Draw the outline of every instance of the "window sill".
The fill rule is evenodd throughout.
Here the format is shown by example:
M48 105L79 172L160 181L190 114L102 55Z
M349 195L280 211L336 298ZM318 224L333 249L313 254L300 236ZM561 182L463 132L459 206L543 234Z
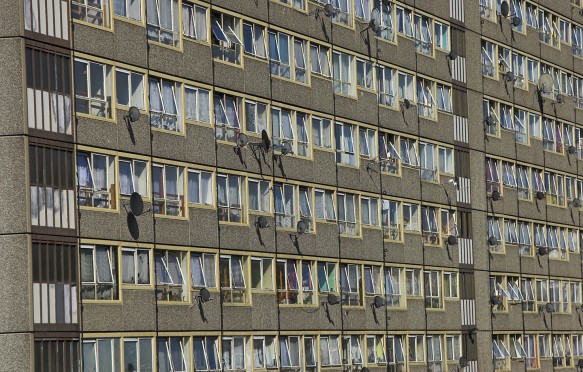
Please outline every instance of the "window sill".
M122 283L121 286L122 291L125 290L152 290L154 289L154 285L152 284L126 284Z
M221 225L234 226L244 227L248 227L250 225L246 222L237 222L223 221L219 220L219 222Z
M205 40L197 39L187 36L186 37L183 33L182 38L182 40L197 44L200 44L208 47L209 45L210 47L210 42ZM208 40L208 36L207 34L207 38Z
M90 114L82 113L75 111L75 116L92 119L94 120L98 120L111 123L113 124L117 124L117 120L115 116L110 118L110 117L95 116Z
M146 26L144 21L142 20L140 21L132 19L128 17L126 17L119 15L113 14L113 20L116 21L120 21L139 26L144 27Z
M341 234L339 234L341 238L345 238L358 239L362 239L362 236L360 235Z
M205 205L193 203L188 202L188 208L193 208L211 210L216 210L216 206L212 205Z
M188 220L188 217L186 216L174 216L162 214L154 214L155 219L156 218L159 218L173 220L184 220L184 221Z
M114 32L113 27L101 26L92 24L75 18L71 18L74 24L75 23L80 24L89 27L105 31L111 32L113 33Z
M178 46L175 46L159 42L151 39L147 39L148 43L153 45L168 49L181 52L183 51L181 42L179 42Z
M155 127L150 125L152 131L162 133L174 135L182 137L186 137L184 130L176 131L169 130Z
M235 67L241 69L243 69L244 68L243 63L244 56L243 59L241 55L239 57L241 61L242 62L238 64L233 62L229 62L216 58L213 56L212 58L213 62L214 62L226 65L227 66ZM212 49L212 44L211 47Z
M96 207L82 206L78 206L79 210L96 211L100 212L115 213L119 213L119 210L116 208L102 208Z
M157 300L156 303L163 306L170 306L174 305L183 306L191 306L192 304L192 302L187 300L188 301L175 301L161 300Z
M213 128L213 124L209 123L198 121L186 119L184 121L185 124L201 126L202 127L209 128Z

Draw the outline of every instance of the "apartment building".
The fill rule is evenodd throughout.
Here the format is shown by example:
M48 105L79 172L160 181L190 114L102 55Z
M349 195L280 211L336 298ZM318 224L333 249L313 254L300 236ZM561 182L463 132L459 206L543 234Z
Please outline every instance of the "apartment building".
M583 149L583 3L579 0L235 0L4 0L0 18L0 182L0 264L0 295L0 371L188 372L193 371L473 371L578 370L583 367L582 247Z

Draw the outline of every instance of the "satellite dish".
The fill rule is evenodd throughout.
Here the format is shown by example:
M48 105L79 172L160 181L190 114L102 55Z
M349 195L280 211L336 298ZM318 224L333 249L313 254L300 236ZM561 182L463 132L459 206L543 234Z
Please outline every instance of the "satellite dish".
M382 297L377 295L378 296L375 296L373 300L373 304L374 308L380 308L385 306L385 302L383 298Z
M539 247L538 252L539 255L544 256L544 255L548 254L548 248L546 247Z
M266 130L262 130L261 136L262 138L261 146L262 146L264 152L266 152L270 150L271 146L271 142L268 135Z
M544 94L549 94L553 92L554 81L553 78L550 74L546 73L542 74L539 78L538 85L539 92L540 91Z
M243 133L239 133L237 137L237 147L246 147L249 142L249 140L247 135Z
M538 191L536 194L536 199L541 200L543 200L545 197L545 193L541 191Z
M488 244L491 246L497 245L498 244L498 240L493 236L490 236L488 239Z
M458 54L457 51L453 50L451 50L449 54L447 56L448 59L452 60L452 61L457 59L458 58Z
M407 110L410 108L411 108L411 104L409 100L408 99L404 99L402 106L403 107Z
M510 8L508 2L505 0L501 2L500 12L503 17L508 17L508 16L510 12Z
M576 147L572 145L570 145L567 149L568 153L571 154L575 154L576 152Z
M459 358L459 366L462 368L466 368L468 366L468 362L467 358L462 356L462 357Z
M201 288L199 292L199 298L202 303L205 303L211 300L211 296L209 291L205 288Z
M268 222L266 217L264 216L260 216L257 218L256 225L257 227L261 229L268 227Z
M136 217L132 212L128 212L127 215L127 225L129 232L131 236L134 240L138 240L139 238L139 228L138 223Z
M511 82L515 80L515 76L513 72L511 71L507 71L504 76L505 80L509 82Z
M292 153L292 148L290 143L288 142L284 142L281 147L281 154L283 155L287 155Z
M144 210L144 206L142 198L138 192L133 192L130 197L130 207L131 213L135 216L139 216L143 214Z
M498 190L494 190L492 193L491 198L493 201L497 201L499 200L501 196L499 191Z
M578 198L574 198L572 203L574 207L579 208L581 207L581 200Z
M564 102L564 96L562 94L558 94L555 99L558 104L563 104Z
M552 304L551 303L547 303L545 306L545 309L547 313L552 313L554 312L554 308Z
M330 292L327 296L327 303L331 305L335 305L339 303L337 296L331 293Z
M141 115L139 109L135 106L133 106L129 108L128 113L126 117L128 118L130 122L135 122L139 120L140 116Z
M369 27L376 33L377 33L383 30L381 23L380 13L379 9L376 8L372 10L371 15L371 19L369 23Z
M297 224L297 232L300 234L305 234L308 230L308 226L305 221L299 220Z
M447 239L447 241L448 245L453 246L457 244L457 237L453 235L449 235Z
M520 27L522 25L522 21L521 18L517 17L513 17L511 21L512 26L515 27Z
M326 4L324 7L324 14L328 17L335 17L337 14L337 10L330 4Z

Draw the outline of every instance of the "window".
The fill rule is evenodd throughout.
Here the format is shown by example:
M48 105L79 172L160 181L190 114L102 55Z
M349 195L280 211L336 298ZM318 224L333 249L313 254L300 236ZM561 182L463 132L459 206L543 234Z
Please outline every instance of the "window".
M180 35L179 26L180 28L179 15L178 0L146 0L147 4L147 36L149 40L158 42L175 47L179 47Z
M421 287L422 289L421 282L421 269L407 269L405 274L406 276L406 292L407 296L418 297L422 297Z
M162 250L164 251L155 251L156 279L157 288L156 291L158 301L187 301L188 297L188 291L187 284L184 277L184 272L187 268L188 261L186 252Z
M399 99L401 100L408 99L411 103L414 102L414 78L411 74L399 71L398 74L398 89Z
M352 74L352 70L354 62L354 57L344 53L333 51L333 78L334 92L353 96L355 94L354 83Z
M424 117L433 118L435 113L434 109L435 107L435 103L433 91L435 83L426 79L417 78L417 91L418 113L419 115Z
M434 21L435 37L435 47L449 52L450 47L449 40L449 26L438 21Z
M207 8L194 4L183 2L182 5L182 27L183 35L187 37L206 42L208 41L207 29Z
M240 19L235 17L217 12L213 12L211 16L211 37L213 58L238 65L241 63L241 50L242 44L240 36Z
M414 14L415 34L415 45L417 52L429 55L433 55L433 21L431 18L418 14Z
M516 228L516 220L505 218L504 219L504 240L505 244L518 244L519 240L518 241L518 236Z
M77 152L78 202L80 206L84 206L109 209L115 208L115 203L114 199L115 191L115 167L114 156L102 154Z
M111 66L95 62L87 61L79 59L75 59L74 70L75 98L75 112L105 118L113 118L112 107L112 89L113 69Z
M131 371L137 371L144 372L153 370L153 361L152 338L124 338L123 344L124 350L123 349L124 361L124 370Z
M312 116L312 137L314 146L318 147L323 148L331 149L331 120L314 116Z
M182 110L182 84L165 79L151 78L149 80L150 119L150 122L153 127L177 132L182 132L182 120L181 116Z
M244 210L242 195L244 195L244 179L242 176L217 174L216 183L217 181L217 201L219 222L220 221L240 223L244 222Z
M494 362L494 366L496 370L503 369L509 369L510 364L509 360L510 356L507 345L507 339L505 335L492 335L492 349Z
M270 203L270 183L267 181L252 179L248 179L249 201L249 210L263 212L271 212Z
M510 345L511 357L514 358L519 358L521 359L526 357L527 355L525 350L522 344L522 335L518 334L512 334L509 336L510 340Z
M339 345L339 337L336 335L323 336L323 334L320 338L320 365L324 367L335 366L340 366L341 364Z
M159 372L184 372L188 371L189 355L187 346L188 338L176 337L159 337L157 340L157 360Z
M381 31L377 32L376 36L386 40L392 42L394 41L394 37L393 14L393 7L392 3L379 0L374 0L374 8L379 10L380 14L380 19ZM368 14L365 15L368 16Z
M241 336L235 337L222 337L221 346L222 344L222 350L223 370L244 370L246 367L245 338Z
M150 284L150 250L146 249L127 248L123 246L122 251L122 283L130 285L146 285Z
M391 68L380 65L377 65L377 80L378 100L379 104L393 107L396 105L395 96L396 98L395 85L395 70Z
M51 3L46 3L49 7L53 6L55 17L49 15L42 7L40 12L37 0L24 0L24 16L25 30L46 35L65 40L69 40L69 22L68 24L69 15L67 9L67 1L62 0ZM81 19L85 16L82 12L84 7L85 2L81 1L76 1L77 5L73 7L77 13L72 14L72 18ZM98 5L96 22L99 22L100 18L99 15L100 9Z
M384 229L384 239L398 241L402 241L401 230L401 202L392 200L383 199L381 212L383 231Z
M529 2L526 2L525 9L527 10L525 11L526 17L526 25L538 31L539 27L539 26L537 14L538 8L536 5Z
M211 172L188 169L188 203L197 204L208 206L212 206L214 204L213 197L213 177Z
M538 335L539 343L539 353L541 358L549 358L552 356L551 351L551 347L550 334L540 334Z
M438 371L442 370L442 362L443 358L442 353L442 336L438 335L426 335L427 353L427 362L429 370L432 371L436 370Z
M230 255L221 255L219 262L219 277L222 296L225 303L244 303L248 301L247 297L246 284L243 260L243 256Z
M149 196L148 187L148 163L144 161L131 159L126 159L120 158L118 162L120 189L120 194L124 196L129 196L134 192L136 192L143 196Z
M289 184L282 184L278 183L274 184L275 214L275 220L276 226L291 229L296 227L296 213L297 207L295 202L296 198L295 194L296 186Z
M434 207L429 207L424 206L421 207L422 223L422 231L424 243L429 244L435 245L439 245L439 237L438 222L437 218L438 214L438 208Z
M341 193L337 193L338 213L338 226L340 234L353 235L358 235L357 223L356 196L355 194Z
M273 106L271 108L272 140L274 148L274 151L280 152L282 144L286 143L290 144L293 153L295 153L301 156L308 156L309 152L308 131L307 133L306 124L307 114L305 114L290 110Z
M419 152L420 174L421 179L430 181L437 182L438 178L437 166L436 155L437 145L430 143L419 142Z
M158 164L154 164L152 169L153 177L153 212L157 214L172 216L184 216L184 177L183 179L184 168L182 167Z
M563 44L571 45L571 24L570 22L566 20L561 18L559 22L559 26L560 28L559 32L560 40Z
M386 306L391 307L400 307L404 306L403 297L402 272L404 271L400 268L396 267L386 267L384 271L385 287L386 296L385 297Z
M311 71L313 74L318 75L325 77L331 77L331 73L329 52L329 48L310 42L310 51Z
M528 80L529 82L534 84L538 84L538 80L540 73L539 62L540 61L529 58L527 60L527 68Z
M397 29L397 33L410 37L413 37L412 20L412 12L408 9L398 6L396 7Z
M269 52L271 71L272 74L286 78L291 78L291 58L292 36L279 32L269 31Z
M90 300L117 300L118 296L117 269L118 271L117 258L117 251L114 247L98 245L97 246L89 245L82 245L80 249L80 271L82 288L81 289L81 299Z
M336 122L334 128L335 126L336 162L356 166L355 145L355 138L354 140L356 126L354 125L347 124Z
M382 286L381 267L376 266L364 265L364 275L365 295L382 295Z
M396 371L400 369L404 371L406 364L406 356L405 352L406 336L397 335L393 336L387 336L387 354L388 364L389 368Z
M253 336L253 367L256 369L270 369L278 367L277 362L276 340L275 336Z
M309 305L313 303L314 288L312 274L312 262L303 260L281 259L276 260L276 286L279 304L300 304Z
M444 272L443 275L444 297L447 298L458 298L458 272Z
M308 224L308 229L311 230L313 225L312 214L311 202L312 196L312 189L304 186L299 186L299 204L300 218L304 223Z
M241 98L225 94L215 93L214 98L215 132L216 139L231 142L235 142L240 131L240 115L239 115L241 104Z
M117 104L129 107L134 106L141 109L145 109L144 98L144 76L143 74L120 69L116 69L116 94Z
M318 280L319 292L322 293L337 292L336 271L336 264L332 262L318 262L317 266L318 276Z
M539 303L545 303L549 301L549 290L548 283L549 283L547 279L536 279L536 301Z
M384 341L383 335L366 335L367 359L367 364L377 364L382 365L387 363L385 352Z
M77 372L79 369L79 361L81 357L79 354L79 339L66 338L53 339L47 338L34 338L35 371L48 371L52 369L60 371L68 371ZM94 360L94 353L88 359L93 358L89 363Z
M454 152L452 148L445 147L439 146L438 153L439 151L439 172L442 173L452 175L454 174L454 163L453 159Z
M220 362L218 350L218 337L208 337L193 337L193 350L194 366L196 371L220 371Z
M516 176L518 195L519 199L530 199L530 169L526 166L516 165Z
M583 58L583 28L580 26L573 25L572 32L572 40L573 49L572 47L573 53L573 55L580 58Z
M335 221L336 219L334 201L334 195L333 191L316 189L315 192L315 218L330 221Z
M496 159L486 158L486 163L485 167L486 175L486 191L491 194L494 190L499 192L502 191L500 183L499 161Z
M71 5L71 18L97 26L110 27L109 10L109 1L93 0L72 0ZM65 9L66 11L66 4Z
M409 359L410 362L425 362L424 335L408 335L408 339Z
M502 240L502 236L500 222L500 218L494 217L488 217L488 241L490 238L494 238L495 244L488 243L491 252L503 252L504 248L501 244Z
M340 272L341 294L343 304L349 306L358 306L362 305L361 293L361 266L354 264L340 264Z
M74 183L75 175L73 153L72 149L56 148L30 143L29 148L29 166L30 196L30 213L32 226L42 226L69 229L74 229L76 216Z
M301 336L279 336L279 347L281 363L282 370L285 369L299 369L301 365L300 362L301 348Z
M360 198L361 220L362 225L371 226L379 226L379 211L378 200L377 198L361 196Z
M358 58L356 59L357 73L357 85L360 87L370 89L374 89L373 69L373 65L371 62L367 61Z
M83 371L115 371L119 369L119 355L120 351L119 338L102 338L100 339L83 339L82 345L82 349ZM78 363L77 359L74 363Z
M515 134L516 142L528 145L528 129L527 116L527 112L521 109L515 107L514 110Z
M576 305L581 304L581 282L570 281L570 300L572 304Z
M424 281L425 303L426 308L443 308L443 304L441 288L441 272L436 270L429 271L424 271Z
M210 94L209 90L191 86L185 86L185 118L186 120L210 124Z
M283 3L291 5L291 6L300 10L304 10L305 8L305 0L278 0Z
M246 131L254 133L261 134L263 130L268 131L267 120L267 105L263 103L247 100L245 100L245 115Z
M257 257L251 257L251 286L253 289L264 290L273 290L273 277L272 260L271 258Z
M486 18L492 20L494 19L496 13L494 8L493 1L495 0L480 0L480 13L483 18Z
M79 289L77 275L77 246L58 242L42 242L32 241L31 258L33 313L34 324L57 325L78 323L78 317ZM92 268L81 267L84 271Z
M29 128L70 135L72 134L72 125L70 66L70 59L66 56L34 48L27 47L25 51L26 65L27 118ZM64 9L66 9L66 3L62 2ZM86 75L81 77L87 82ZM80 86L85 85L82 80ZM62 13L68 16L67 12Z
M407 203L403 203L403 215L404 231L419 231L419 205Z
M437 106L439 110L447 112L452 112L451 95L451 87L447 86L437 82Z
M216 255L211 253L205 253L191 252L190 259L191 267L190 265L192 287L197 288L216 288L215 266L216 264Z
M529 278L521 278L521 288L523 295L524 299L522 304L522 308L524 312L531 311L535 311L535 298L533 288L533 279Z
M496 69L496 45L488 41L482 40L481 45L482 43L482 71L483 75L489 77L494 78Z
M363 365L362 346L362 336L352 335L344 335L342 338L342 354L343 358L347 360L347 364L352 366Z
M461 335L445 335L446 347L446 351L447 361L458 361L461 356Z
M515 75L515 79L514 84L519 87L525 88L525 64L526 56L512 52L512 71Z
M307 50L308 46L307 41L299 39L294 37L294 42L293 47L294 53L295 75L294 73L295 80L304 83L308 83L307 64Z
M120 16L132 19L132 20L141 21L141 12L142 14L141 5L141 1L135 0L114 0L114 14Z

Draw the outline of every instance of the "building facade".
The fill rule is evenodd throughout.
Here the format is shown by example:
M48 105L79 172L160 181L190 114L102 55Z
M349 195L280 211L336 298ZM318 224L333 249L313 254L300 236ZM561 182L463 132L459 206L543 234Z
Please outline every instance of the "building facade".
M0 0L0 113L0 216L0 279L8 284L0 289L0 371L323 371L464 371L577 370L583 356L582 257L583 139L583 4L578 0L331 0Z

